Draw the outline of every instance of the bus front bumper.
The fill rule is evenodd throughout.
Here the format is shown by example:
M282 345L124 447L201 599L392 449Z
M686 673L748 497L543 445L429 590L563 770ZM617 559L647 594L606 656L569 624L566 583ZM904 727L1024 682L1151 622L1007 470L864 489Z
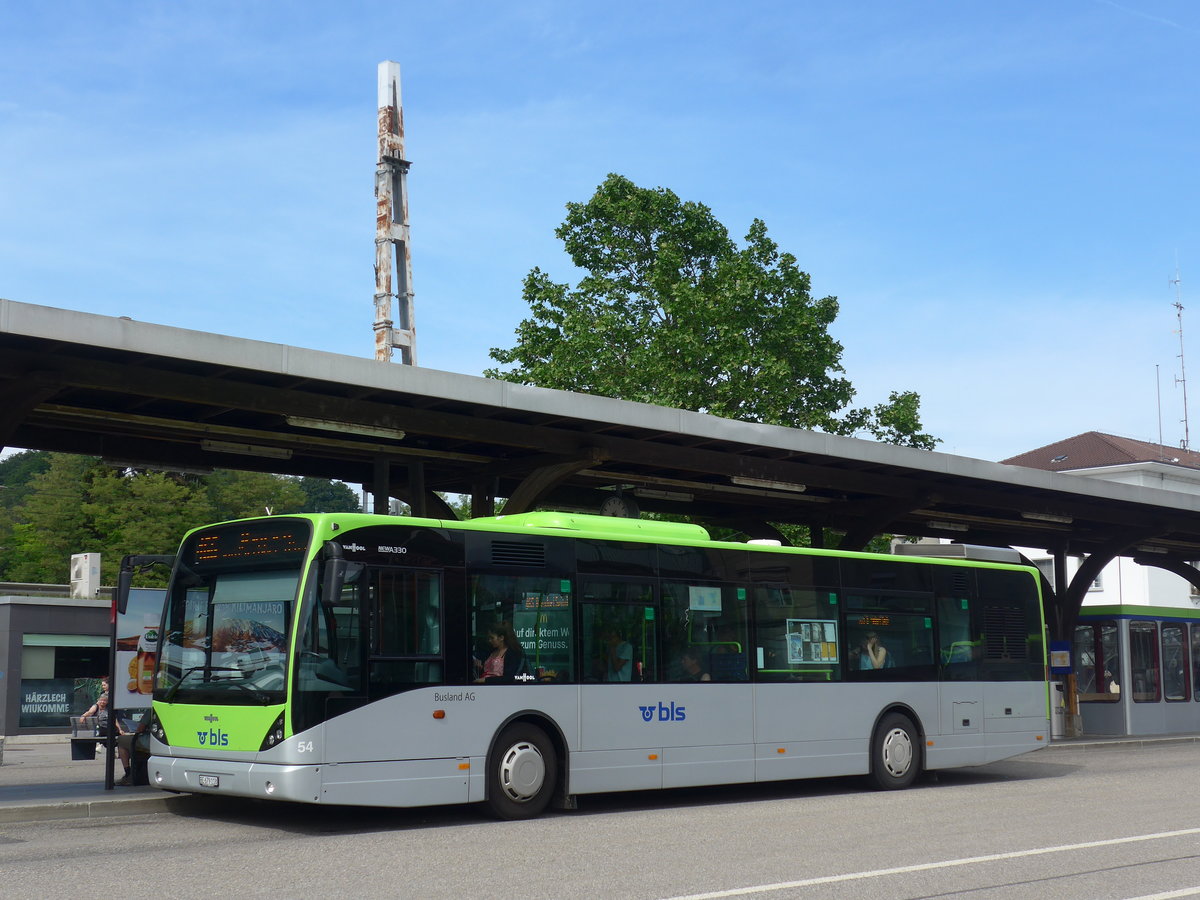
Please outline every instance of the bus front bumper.
M150 785L168 791L223 795L311 803L321 802L321 765L288 765L152 756L147 767Z

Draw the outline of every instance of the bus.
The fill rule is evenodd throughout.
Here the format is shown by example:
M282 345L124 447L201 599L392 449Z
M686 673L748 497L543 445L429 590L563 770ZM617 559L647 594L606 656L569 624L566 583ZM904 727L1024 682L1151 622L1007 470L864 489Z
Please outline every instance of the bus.
M697 525L556 512L534 512L461 521L351 514L276 516L211 525L187 533L174 564L163 615L151 721L150 783L165 790L313 803L405 807L479 802L503 819L528 818L591 793L861 775L881 789L907 788L922 771L984 764L1040 748L1048 735L1049 704L1038 571L1012 562L948 559L782 547L776 542L719 542ZM485 674L497 651L514 663Z

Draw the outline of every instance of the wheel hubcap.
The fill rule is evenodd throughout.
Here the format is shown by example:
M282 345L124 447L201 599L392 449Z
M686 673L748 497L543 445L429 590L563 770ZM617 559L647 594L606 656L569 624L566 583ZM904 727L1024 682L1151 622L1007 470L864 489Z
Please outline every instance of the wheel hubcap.
M888 773L894 777L903 777L908 771L913 761L913 747L911 738L907 732L902 729L896 728L887 733L883 742L883 763Z
M544 784L546 772L544 759L536 746L528 742L520 742L510 747L501 759L499 776L501 786L507 796L518 802L525 802L536 796Z

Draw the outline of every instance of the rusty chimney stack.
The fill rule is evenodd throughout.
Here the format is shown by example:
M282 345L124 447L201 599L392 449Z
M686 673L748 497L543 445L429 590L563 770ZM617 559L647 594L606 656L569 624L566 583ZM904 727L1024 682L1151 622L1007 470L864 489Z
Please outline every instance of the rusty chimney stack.
M400 349L400 363L416 366L416 348L406 178L410 163L405 158L403 116L401 100L399 63L387 61L378 65L378 158L375 187L377 206L375 280L375 358L380 361L391 361L393 348ZM397 300L397 323L392 320L392 298Z

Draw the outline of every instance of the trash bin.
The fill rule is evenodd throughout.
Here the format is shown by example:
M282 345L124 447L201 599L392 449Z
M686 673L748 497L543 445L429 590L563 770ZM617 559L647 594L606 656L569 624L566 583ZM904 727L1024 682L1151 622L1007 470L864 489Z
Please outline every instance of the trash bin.
M1059 683L1052 683L1050 697L1051 711L1051 739L1060 739L1066 736L1066 710L1063 685Z
M96 737L88 739L71 739L71 760L87 760L96 758Z

